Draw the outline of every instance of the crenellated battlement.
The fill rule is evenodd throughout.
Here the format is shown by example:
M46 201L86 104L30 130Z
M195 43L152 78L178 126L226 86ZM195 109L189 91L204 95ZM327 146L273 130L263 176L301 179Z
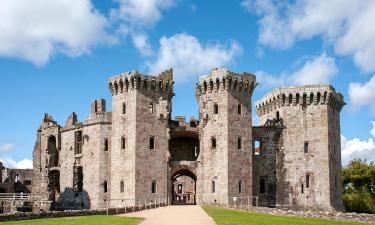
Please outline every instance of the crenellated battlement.
M169 92L173 90L174 81L173 80L173 69L169 69L162 72L156 76L148 75L143 74L137 71L128 72L109 78L108 85L109 85L109 89L112 95L116 95L120 93L127 92L130 90L147 89L154 90L162 92Z
M245 92L250 95L251 95L256 85L256 78L254 74L243 72L245 73L235 73L223 68L214 68L209 75L201 76L196 86L196 95L198 96L207 93L216 92L220 90L235 90Z
M287 87L282 87L271 92L267 94L260 100L255 103L255 108L258 116L261 116L282 107L300 106L305 107L312 105L329 105L336 111L340 112L345 104L342 94L338 92L330 85L305 85L307 86Z

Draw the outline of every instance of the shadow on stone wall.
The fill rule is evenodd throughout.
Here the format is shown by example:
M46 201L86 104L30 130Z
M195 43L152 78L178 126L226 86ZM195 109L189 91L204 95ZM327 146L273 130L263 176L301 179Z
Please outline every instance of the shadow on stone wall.
M80 210L85 209L87 210L91 208L91 205L89 196L87 192L88 191L83 190L82 192L77 192L72 189L74 188L65 188L63 192L61 192L57 201L52 203L51 206L50 210L56 211L69 210Z

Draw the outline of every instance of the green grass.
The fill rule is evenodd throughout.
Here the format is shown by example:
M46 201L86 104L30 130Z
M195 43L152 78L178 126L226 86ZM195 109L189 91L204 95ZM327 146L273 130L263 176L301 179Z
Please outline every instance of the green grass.
M0 224L9 225L135 225L140 223L144 219L138 218L131 218L116 216L105 216L99 215L97 216L87 216L73 217L53 218L45 219L25 220L17 221L3 222Z
M216 221L217 225L359 225L364 223L352 222L348 222L328 220L319 219L311 218L306 218L290 216L279 216L264 214L260 214L242 211L226 209L209 206L203 206L202 208Z

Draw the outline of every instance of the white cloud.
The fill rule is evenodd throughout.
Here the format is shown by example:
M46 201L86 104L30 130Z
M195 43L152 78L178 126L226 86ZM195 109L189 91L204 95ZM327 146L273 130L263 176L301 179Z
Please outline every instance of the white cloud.
M152 26L156 24L161 18L161 12L170 8L175 5L175 0L117 0L115 1L119 3L119 7L117 9L113 9L111 12L112 19L122 21L129 24L131 27L136 26L140 27L145 26Z
M0 157L0 160L6 168L19 169L31 169L33 168L33 164L32 160L26 159L22 159L24 160L18 161L18 162L10 158L6 157Z
M13 148L14 150L15 145L11 143L7 143L3 144L0 144L0 153L3 152L7 152L12 150Z
M283 85L296 85L319 84L328 84L331 80L338 72L335 62L334 58L327 56L324 52L319 56L311 57L307 59L304 63L302 67L291 73L284 72L279 75L272 75L267 73L263 71L258 71L255 73L257 76L257 80L263 88L269 89Z
M338 55L351 55L356 65L366 72L375 71L375 64L373 60L375 56L375 27L370 21L375 21L375 1L371 0L346 0L344 4L341 0L322 1L308 0L301 0L290 3L267 0L244 0L241 5L249 11L253 12L259 16L260 32L258 40L259 44L281 49L290 48L298 40L310 39L316 36L321 36L328 43L332 45Z
M44 65L54 55L58 53L67 55L73 57L89 53L92 47L99 44L111 44L115 42L115 38L106 32L109 25L107 19L96 10L94 8L90 0L36 0L32 1L14 0L0 0L0 13L1 17L0 24L0 57L17 58L31 62L36 65Z
M160 47L158 50L156 59L147 63L148 66L151 73L158 73L163 70L173 67L176 80L186 80L190 78L194 78L197 74L203 74L215 67L219 67L227 65L232 62L237 55L241 54L242 50L238 43L234 41L225 44L221 43L211 43L203 44L195 37L185 33L181 33L168 37L163 36L160 40Z
M136 48L138 49L141 54L141 55L146 56L151 56L153 53L152 47L151 46L147 35L142 33L133 33L132 36L133 43Z
M370 131L371 135L375 137L375 121L371 121L372 125L373 125L373 129Z
M350 83L349 88L349 98L350 104L349 102L349 107L352 111L356 111L365 106L369 106L372 112L375 113L375 74L368 82L363 84L359 83Z
M354 159L365 159L368 161L375 161L375 145L373 139L371 138L366 141L358 138L354 138L350 140L348 140L343 136L341 136L341 144L342 152L341 150L342 157L342 161L343 165L347 165L349 161L353 160Z

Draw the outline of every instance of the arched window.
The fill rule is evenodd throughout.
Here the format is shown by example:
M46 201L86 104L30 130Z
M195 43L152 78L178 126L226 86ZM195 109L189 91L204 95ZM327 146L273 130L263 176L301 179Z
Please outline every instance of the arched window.
M279 121L280 119L280 114L278 110L276 113L276 121Z
M120 192L123 193L124 191L124 181L121 181L120 184Z
M75 134L75 152L76 156L78 154L82 154L82 131L76 131Z
M218 104L215 103L214 105L213 114L218 114L219 109L218 108Z
M97 113L98 111L98 107L96 99L94 102L94 112Z
M307 96L305 92L303 95L302 109L306 109L307 105Z
M124 102L122 105L122 114L126 114L126 105Z
M155 150L155 138L154 137L150 137L149 144L149 149L153 150L154 148Z
M238 149L242 149L242 137L239 137L238 140L238 144L237 142L238 146L237 145Z
M266 182L264 178L260 178L260 193L262 194L266 192Z
M216 189L215 185L215 181L212 180L211 185L211 192L214 193L215 193L215 189Z
M312 93L310 93L310 99L309 103L310 105L313 104L314 100L314 94Z
M255 155L260 155L262 151L262 145L260 140L254 140L254 150L253 150Z
M211 139L211 148L214 149L215 149L217 145L216 144L216 139L217 138L213 137Z
M242 193L242 180L240 180L238 184L238 192L241 193Z
M321 94L319 91L317 94L317 104L319 104L321 100Z
M300 98L300 94L298 92L296 95L296 105L300 104L299 103Z
M242 108L241 104L238 104L237 110L239 115L243 114L242 113Z
M126 141L125 137L122 137L121 140L121 149L125 149L126 147Z
M154 106L152 102L150 102L149 105L149 113L152 114L154 113Z

